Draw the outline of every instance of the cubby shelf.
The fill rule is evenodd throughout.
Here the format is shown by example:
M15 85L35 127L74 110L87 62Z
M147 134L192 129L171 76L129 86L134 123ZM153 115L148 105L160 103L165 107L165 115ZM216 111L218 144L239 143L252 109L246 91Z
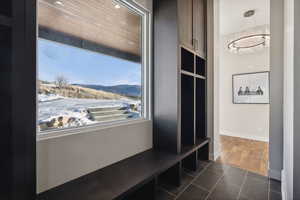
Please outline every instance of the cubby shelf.
M182 146L182 150L181 153L182 155L187 154L187 155L195 151L196 150L200 149L200 148L209 143L209 138L197 138L194 145L190 145Z
M181 48L181 69L186 71L189 72L193 73L194 71L194 61L195 57L193 53L184 48Z
M194 90L194 77L183 74L181 77L181 144L184 145L193 145L195 136L194 135L194 120L195 122L194 115L195 106L194 103L194 99L195 95Z
M199 75L203 77L206 77L206 63L205 59L202 58L196 55L195 58L195 72L198 76Z
M2 15L0 15L0 27L1 25L4 26L9 26L9 28L12 24L12 19L6 16Z
M201 79L196 79L195 82L196 87L195 90L196 90L195 93L196 98L195 99L196 103L195 101L195 130L196 138L205 138L206 136L206 97L205 99L206 93L206 81Z
M187 75L190 76L201 79L207 79L205 77L200 75L196 74L183 70L181 70L181 74Z
M205 60L200 57L193 52L185 48L181 47L181 71L180 69L181 77L181 83L180 87L181 95L181 102L180 100L181 108L181 152L186 151L184 150L190 146L197 145L197 142L201 141L206 139L206 79L206 64ZM193 70L188 71L182 66L188 63L193 63ZM188 164L190 167L191 163L189 160Z
M204 48L196 48L197 41L192 42L188 37L181 41L181 38L190 34L181 34L181 30L185 30L186 23L183 19L187 19L185 15L194 14L188 12L181 16L184 12L178 9L178 5L186 6L193 1L182 0L178 1L165 0L155 1L154 12L154 96L153 116L154 126L154 148L178 155L184 155L179 163L168 169L166 174L164 172L162 178L174 184L178 184L178 173L182 172L182 168L192 171L196 171L200 168L199 163L202 160L208 160L209 140L206 133L206 88L208 78L206 68L206 58L202 57L207 54ZM207 46L205 36L206 28L206 24L199 21L195 25L202 27L203 31L191 33L190 37L194 34L199 39L203 38L203 47ZM203 0L192 0L200 4ZM195 7L194 11L196 13L200 10ZM191 5L187 7L197 6L197 3ZM201 15L207 15L204 11ZM204 20L207 17L203 16Z

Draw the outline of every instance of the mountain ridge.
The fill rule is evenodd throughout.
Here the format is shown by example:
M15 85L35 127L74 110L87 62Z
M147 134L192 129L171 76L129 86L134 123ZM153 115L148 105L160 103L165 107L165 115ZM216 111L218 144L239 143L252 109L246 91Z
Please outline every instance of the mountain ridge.
M106 92L110 92L126 96L139 97L141 97L141 86L139 85L119 84L121 85L108 86L92 84L72 84L72 85L84 87L92 89L106 91Z

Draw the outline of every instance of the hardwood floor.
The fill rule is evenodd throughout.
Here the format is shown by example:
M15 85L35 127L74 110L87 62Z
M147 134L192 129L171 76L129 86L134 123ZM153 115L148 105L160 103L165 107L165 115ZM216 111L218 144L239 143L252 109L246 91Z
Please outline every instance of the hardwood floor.
M237 137L233 137L221 135L220 138L221 153L220 158L216 161L222 163L227 164L259 174L264 176L268 176L269 149L269 144L266 142L257 141L253 140L245 139Z

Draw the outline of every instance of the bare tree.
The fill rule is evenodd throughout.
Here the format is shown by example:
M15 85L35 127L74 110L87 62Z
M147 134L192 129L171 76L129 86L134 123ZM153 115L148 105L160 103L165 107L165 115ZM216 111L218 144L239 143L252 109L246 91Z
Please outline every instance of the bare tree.
M61 89L62 88L63 88L67 87L68 83L68 81L66 77L62 75L60 75L56 77L55 83L57 87Z
M41 92L41 81L39 80L37 80L36 85L39 95Z

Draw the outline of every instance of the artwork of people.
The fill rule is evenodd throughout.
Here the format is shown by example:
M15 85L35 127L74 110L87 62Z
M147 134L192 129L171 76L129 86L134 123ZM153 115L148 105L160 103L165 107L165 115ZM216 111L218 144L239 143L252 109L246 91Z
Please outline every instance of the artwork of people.
M256 72L258 73L239 74L233 75L233 103L236 104L268 104L269 102L269 72Z
M245 91L243 91L243 87L240 87L238 91L238 96L247 95L263 95L264 93L261 87L259 85L258 87L255 91L251 91L248 86L245 88Z
M264 93L260 86L258 86L257 92L256 90L257 95L263 95Z

